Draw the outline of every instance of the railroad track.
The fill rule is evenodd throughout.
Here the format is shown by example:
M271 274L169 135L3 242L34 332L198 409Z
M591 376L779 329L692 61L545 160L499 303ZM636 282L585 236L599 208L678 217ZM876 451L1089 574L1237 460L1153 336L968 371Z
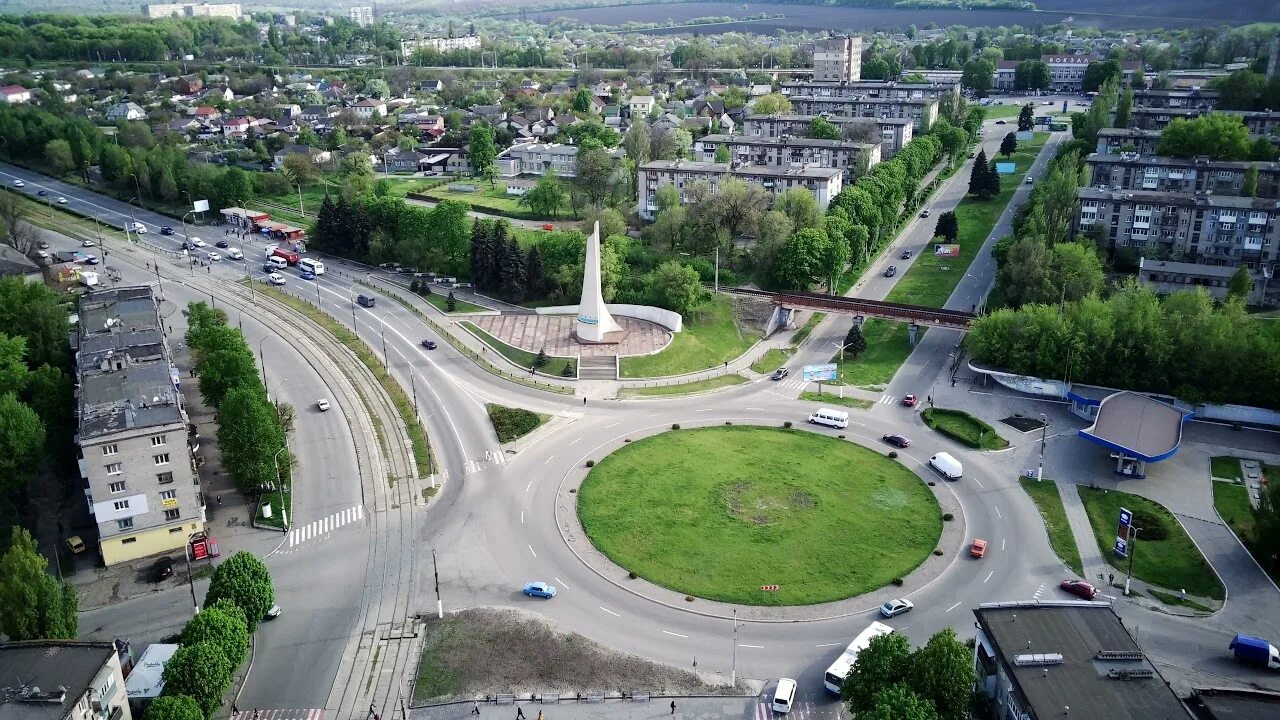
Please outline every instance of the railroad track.
M782 305L873 316L924 324L966 329L977 316L969 312L883 301L878 301L808 292L774 292L744 288L732 288L720 287L721 292L746 296L766 298Z

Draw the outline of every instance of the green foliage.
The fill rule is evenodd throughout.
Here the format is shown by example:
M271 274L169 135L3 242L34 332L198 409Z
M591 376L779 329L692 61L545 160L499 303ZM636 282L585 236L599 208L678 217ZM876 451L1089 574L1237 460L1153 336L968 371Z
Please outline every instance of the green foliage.
M213 642L206 641L190 645L185 644L179 647L165 666L163 674L166 696L180 695L190 697L196 704L205 720L209 720L221 704L222 697L232 680L233 667L220 648ZM179 708L175 708L175 712L186 712Z
M1134 91L1130 88L1123 89L1118 98L1113 123L1115 127L1123 128L1128 126L1133 105L1134 99Z
M1248 131L1239 117L1214 112L1194 119L1175 118L1162 132L1157 154L1178 157L1208 156L1214 159L1236 161L1250 159L1252 152Z
M0 492L7 494L21 494L38 467L37 461L43 449L46 434L44 424L35 410L20 401L13 392L0 393Z
M841 687L841 698L855 716L876 706L875 696L884 689L906 678L911 662L911 651L907 636L897 633L874 637L865 649L859 653Z
M999 178L992 163L988 162L985 150L980 150L972 166L968 187L968 194L973 195L981 200L989 200L997 195L1000 190Z
M990 60L984 59L976 59L965 63L961 78L962 85L971 89L980 97L985 96L990 89L996 72L996 64Z
M1017 142L1016 133L1011 132L1006 134L1002 141L999 149L999 153L1007 158L1017 151Z
M1229 298L1234 298L1243 301L1247 300L1248 296L1252 289L1253 285L1253 280L1248 268L1242 265L1232 276L1229 281L1227 294Z
M957 216L954 211L947 211L940 214L937 220L934 232L934 237L940 237L944 239L949 243L954 243L958 237L959 233L959 224Z
M850 361L854 360L867 350L868 344L862 332L861 327L858 322L853 322L843 342L843 348L846 359Z
M248 632L252 633L274 603L274 589L270 574L265 564L251 553L240 551L218 565L211 580L205 599L205 606L210 607L224 600L238 607L243 611Z
M486 405L489 418L500 443L505 443L513 441L533 431L545 421L544 417L535 412L520 408L507 407L491 403Z
M704 294L699 275L693 268L671 260L663 263L648 276L648 295L652 304L686 316L701 300Z
M267 400L260 386L241 385L233 388L226 394L219 408L218 440L225 468L242 493L260 493L274 489L279 480L276 468L286 464L279 461L286 441L275 409Z
M813 284L823 269L823 259L827 251L828 239L824 231L815 229L805 229L795 233L784 245L773 268L774 281L781 287L787 289L806 289Z
M1034 127L1034 107L1030 102L1022 106L1018 114L1017 126L1019 131L1031 131Z
M143 720L204 720L204 715L199 704L191 696L174 694L166 694L153 700L143 715Z
M1110 82L1119 83L1123 76L1123 68L1118 60L1112 59L1101 62L1094 62L1089 64L1086 69L1082 81L1082 92L1098 92L1103 85Z
M973 652L958 639L951 628L946 628L932 636L924 646L912 654L907 675L907 683L916 694L933 705L940 720L963 720L967 717L974 684Z
M520 199L520 204L526 205L536 214L553 218L558 217L559 211L567 201L567 195L553 170L548 170L538 181L534 188L527 191Z
M756 99L752 105L752 112L756 114L769 115L784 115L792 112L792 105L790 101L786 96L776 93L770 93Z
M12 530L9 548L0 559L0 631L10 642L43 639L75 639L78 634L77 598L74 589L68 585L61 585L47 570L48 561L38 552L35 541L25 528L15 526Z
M907 684L895 683L877 692L873 699L873 707L866 713L859 715L859 719L878 720L937 720L938 714L930 702L911 691Z
M837 140L841 139L841 132L839 126L822 117L815 117L810 123L808 128L807 135L809 138L818 139Z
M247 657L249 640L248 627L244 611L229 600L224 598L205 608L191 619L183 629L181 643L185 646L207 641L217 646L230 662L233 668L238 667Z
M1051 84L1051 76L1048 64L1038 59L1021 61L1015 68L1015 88L1019 90L1047 90Z
M468 135L468 148L472 167L476 175L483 177L492 166L497 153L495 145L493 129L488 125L477 123L472 125Z
M29 367L34 368L47 364L60 368L69 368L70 354L68 342L69 330L69 313L62 297L43 283L26 282L22 277L11 276L0 280L0 328L11 337L22 337L25 341L25 356Z

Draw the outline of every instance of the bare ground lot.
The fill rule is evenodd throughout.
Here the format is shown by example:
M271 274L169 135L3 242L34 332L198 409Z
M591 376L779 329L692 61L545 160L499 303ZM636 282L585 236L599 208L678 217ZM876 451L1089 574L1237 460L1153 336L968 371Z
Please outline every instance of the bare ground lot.
M730 687L705 685L693 673L609 650L577 634L560 632L543 617L517 610L480 608L462 611L439 620L432 618L425 620L423 648L413 693L414 705L445 700L476 698L500 694L526 695L557 692L566 695L595 692L610 693L645 691L655 694L730 694Z

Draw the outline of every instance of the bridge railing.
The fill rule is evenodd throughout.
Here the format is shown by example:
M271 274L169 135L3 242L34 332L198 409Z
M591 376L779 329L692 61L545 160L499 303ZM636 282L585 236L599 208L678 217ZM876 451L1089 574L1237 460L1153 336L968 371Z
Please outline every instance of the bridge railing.
M959 329L967 329L975 317L974 313L889 302L805 292L778 293L744 288L722 288L722 292L767 298L782 306L811 308L829 311L870 316Z

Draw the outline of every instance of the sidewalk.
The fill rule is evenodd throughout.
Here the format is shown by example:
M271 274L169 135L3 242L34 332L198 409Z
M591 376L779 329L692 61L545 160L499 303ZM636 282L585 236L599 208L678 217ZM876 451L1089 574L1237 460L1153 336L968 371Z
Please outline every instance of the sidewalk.
M661 718L683 720L694 718L701 720L750 720L757 717L757 709L764 704L760 697L723 697L673 698L677 708L673 714L671 707L672 697L654 697L646 701L614 700L595 702L569 700L559 703L542 703L529 701L513 704L480 703L480 714L475 716L472 701L410 709L409 720L464 720L494 718L512 720L517 717L517 708L522 711L524 719L535 720L541 716L545 720L657 720Z

